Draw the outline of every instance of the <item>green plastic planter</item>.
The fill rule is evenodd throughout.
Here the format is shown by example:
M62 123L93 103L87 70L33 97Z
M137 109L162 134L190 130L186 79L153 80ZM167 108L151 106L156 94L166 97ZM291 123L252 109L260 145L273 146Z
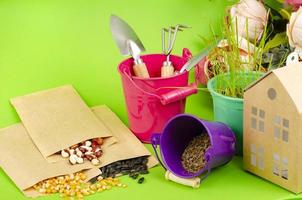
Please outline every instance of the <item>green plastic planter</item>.
M219 76L225 76L226 80L230 74L221 74L209 80L207 86L212 96L213 101L214 113L214 120L222 122L226 124L231 127L236 136L236 155L242 155L243 145L243 99L241 98L228 97L217 92L216 91L217 80ZM250 73L241 73L237 76L247 76L252 82L260 77L263 73L248 72Z

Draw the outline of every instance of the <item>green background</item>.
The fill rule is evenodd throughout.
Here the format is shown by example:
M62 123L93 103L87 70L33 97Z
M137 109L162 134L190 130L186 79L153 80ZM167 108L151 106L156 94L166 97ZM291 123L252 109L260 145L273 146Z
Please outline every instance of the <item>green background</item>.
M181 54L182 47L189 47L193 53L197 53L202 47L202 42L199 36L208 37L212 35L210 27L219 32L221 19L225 9L232 2L225 0L151 0L147 1L139 0L32 0L24 1L0 0L0 127L4 127L19 121L17 114L9 103L10 98L45 89L71 83L78 91L89 106L106 104L127 124L127 118L122 89L119 75L117 71L117 64L123 59L113 41L109 29L109 16L113 13L119 15L132 25L143 42L148 53L161 52L160 28L179 23L190 24L193 28L179 34L176 43L174 54ZM193 189L170 182L164 181L164 170L160 167L153 168L150 174L146 176L146 183L139 185L127 177L123 177L122 181L130 186L125 189L115 189L87 197L87 199L181 199L264 199L264 200L297 198L299 197L275 185L243 171L241 158L236 157L232 162L225 166L215 170L211 174L201 185L200 189ZM212 103L209 93L201 92L187 99L186 111L205 119L212 119ZM0 199L26 199L4 172L0 168ZM58 195L38 198L41 199L58 199Z

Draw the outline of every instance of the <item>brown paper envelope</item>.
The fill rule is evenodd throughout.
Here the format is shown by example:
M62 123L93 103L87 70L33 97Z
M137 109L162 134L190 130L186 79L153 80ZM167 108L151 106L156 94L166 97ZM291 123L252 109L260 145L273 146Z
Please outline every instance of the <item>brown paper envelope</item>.
M151 154L148 150L123 123L107 106L102 105L102 106L93 107L92 110L93 112L104 125L111 131L113 135L118 141L118 142L108 147L103 149L103 156L100 158L101 162L101 167L112 163L121 160L123 160L143 156L150 156L149 159L148 166L149 168L153 167L159 163Z
M101 164L97 167L102 167L117 161L122 160L143 156L149 156L149 160L148 165L149 168L153 167L159 163L151 154L148 150L134 135L112 111L106 106L102 105L102 106L93 107L91 110L96 116L99 120L111 133L115 137L111 137L119 142L114 143L113 145L109 138L105 140L102 146L103 155L100 158ZM49 157L49 158L57 160L62 159L61 155L57 155Z
M41 181L49 178L67 174L73 173L87 169L91 169L92 165L88 162L78 165L70 165L66 160L54 163L48 163L37 148L27 133L26 130L22 124L17 124L0 130L0 164L3 169L14 182L21 191L25 190L32 187L35 184ZM100 172L100 170L95 170L95 169L90 172L90 176L97 176Z
M27 95L15 98L11 100L12 105L14 106L30 136L44 157L47 158L61 150L88 139L100 137L111 137L112 135L108 129L104 126L92 112L72 86L69 85ZM116 140L112 139L106 142L108 143L113 144ZM47 161L57 161L59 157L53 159L51 158Z
M86 162L80 165L70 165L65 158L65 160L54 163L48 163L41 154L27 133L26 130L22 124L19 124L0 130L0 164L3 169L25 195L29 197L33 197L42 196L32 188L33 185L45 179L61 175L68 174L87 169L85 172L88 176L88 180L100 174L100 170L92 166L90 162ZM149 156L148 168L152 168L159 163L150 153L146 148L121 121L107 106L99 106L92 109L93 112L98 118L112 133L118 140L117 143L110 145L104 145L102 148L104 152L103 156L101 158L101 163L100 167L110 164L117 161L143 156ZM104 142L108 144L108 140Z

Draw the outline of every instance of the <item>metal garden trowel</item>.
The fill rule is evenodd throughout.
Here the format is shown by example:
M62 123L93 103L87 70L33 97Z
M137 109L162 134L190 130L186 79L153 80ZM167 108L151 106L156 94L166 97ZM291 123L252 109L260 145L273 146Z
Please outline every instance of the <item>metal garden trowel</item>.
M111 15L110 20L110 28L114 39L122 55L127 56L131 55L132 56L134 60L134 64L133 69L136 77L137 76L143 78L150 78L146 65L140 57L140 53L144 51L145 51L145 49L142 43L132 28L123 20L117 16L115 15Z

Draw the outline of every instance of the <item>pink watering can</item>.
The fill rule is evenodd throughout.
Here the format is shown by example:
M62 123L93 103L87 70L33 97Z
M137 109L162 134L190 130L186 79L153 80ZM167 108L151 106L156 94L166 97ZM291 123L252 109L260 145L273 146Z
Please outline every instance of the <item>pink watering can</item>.
M184 113L186 100L187 97L197 92L197 88L196 83L188 84L188 79L189 73L187 72L176 74L170 77L161 78L161 71L162 63L166 60L166 56L163 54L150 54L141 56L141 58L146 65L150 76L150 78L142 78L134 76L133 67L133 59L131 58L125 60L120 63L118 67L118 70L121 76L128 115L130 130L143 142L150 143L152 134L155 132L161 132L167 121L176 115ZM175 70L179 71L192 55L188 49L183 49L183 53L182 57L174 55L170 55L170 59L173 64Z

